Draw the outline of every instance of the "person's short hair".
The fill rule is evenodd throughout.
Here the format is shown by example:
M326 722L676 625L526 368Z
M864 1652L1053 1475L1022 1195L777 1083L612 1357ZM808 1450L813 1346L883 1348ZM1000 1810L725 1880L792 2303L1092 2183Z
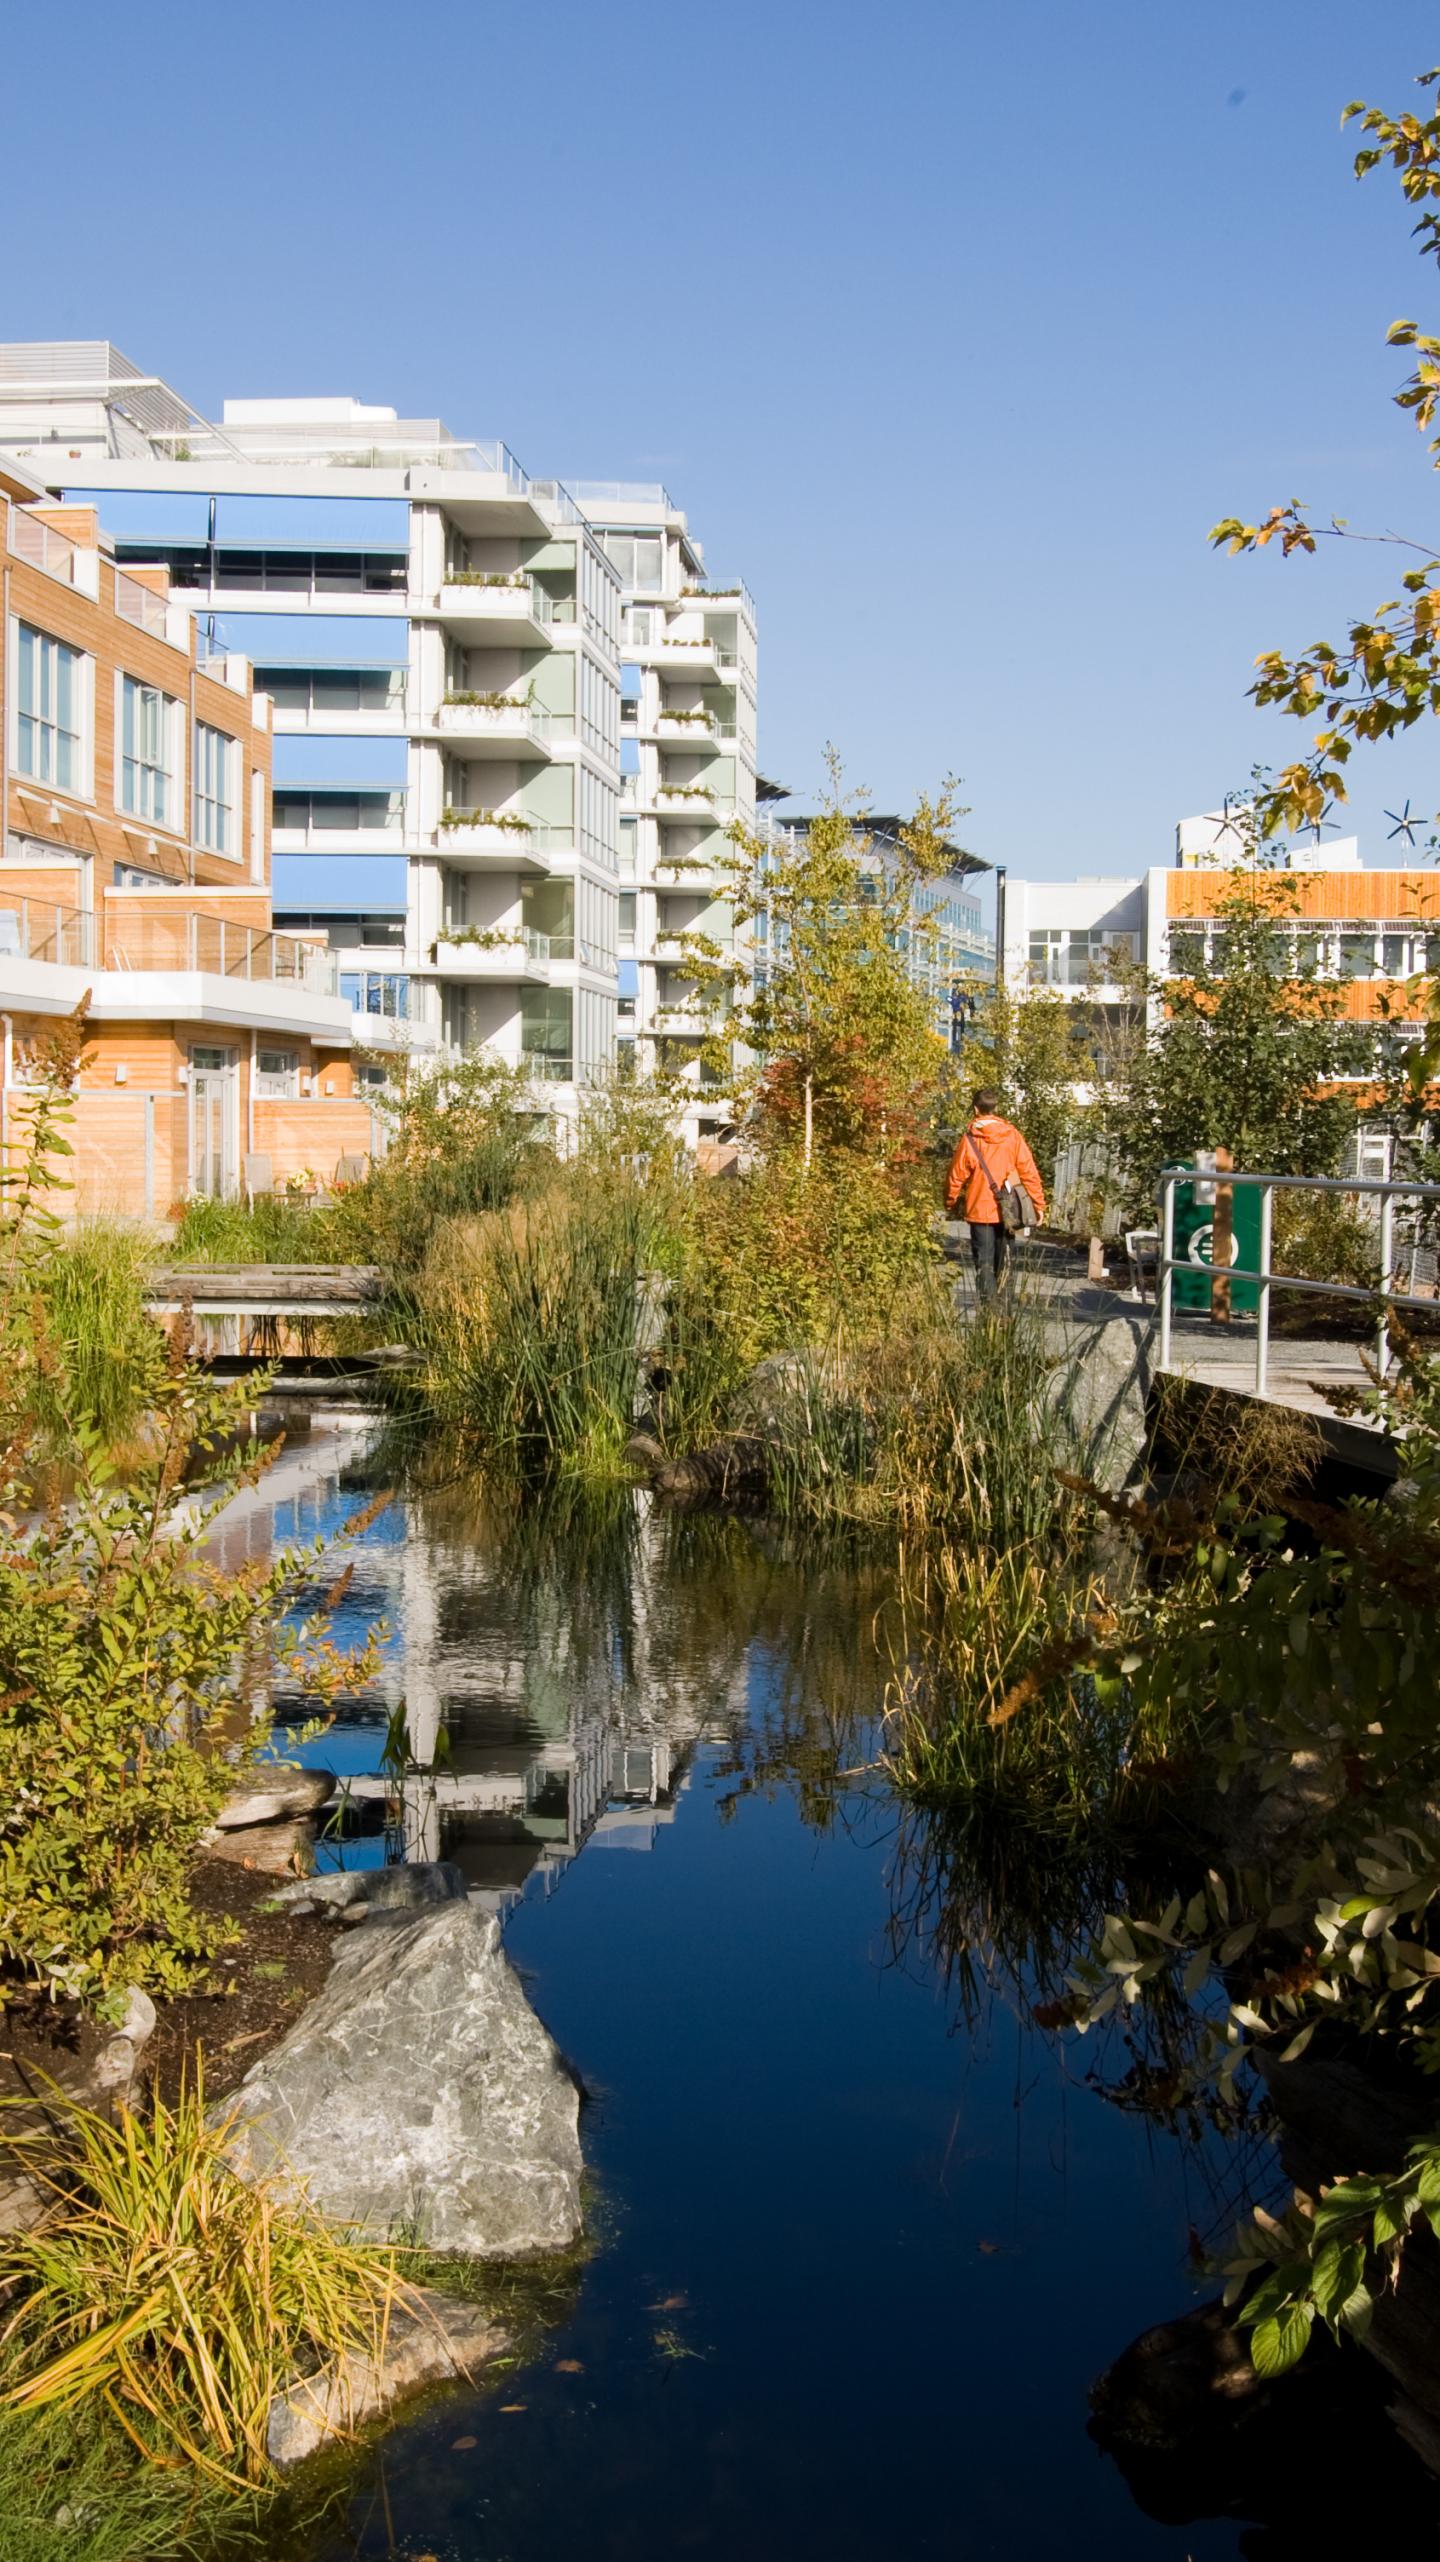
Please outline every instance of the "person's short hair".
M999 1096L997 1090L991 1087L986 1086L975 1090L972 1099L974 1111L986 1115L997 1113L999 1108Z

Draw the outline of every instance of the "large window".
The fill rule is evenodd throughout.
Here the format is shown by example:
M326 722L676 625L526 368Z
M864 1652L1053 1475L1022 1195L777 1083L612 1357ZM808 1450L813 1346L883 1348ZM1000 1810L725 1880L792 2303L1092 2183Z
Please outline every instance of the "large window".
M658 593L662 585L664 552L663 539L657 536L638 536L607 532L601 538L603 547L615 568L624 587Z
M174 824L173 741L175 705L159 688L127 675L121 679L121 720L120 807L154 825L165 827Z
M346 998L354 1011L385 1019L408 1020L410 1008L410 981L407 975L367 972L341 972L339 984L342 996Z
M268 694L278 710L319 713L387 711L403 705L405 677L402 669L362 670L327 670L265 669L256 667L255 688Z
M200 849L232 857L239 856L236 792L237 743L226 734L205 723L197 721L195 735L194 839Z
M404 794L383 792L368 794L276 790L273 797L273 824L276 832L304 836L307 841L323 841L339 834L399 833L403 827Z
M85 672L82 652L22 622L18 631L19 649L16 752L19 772L73 794L85 791L83 740Z

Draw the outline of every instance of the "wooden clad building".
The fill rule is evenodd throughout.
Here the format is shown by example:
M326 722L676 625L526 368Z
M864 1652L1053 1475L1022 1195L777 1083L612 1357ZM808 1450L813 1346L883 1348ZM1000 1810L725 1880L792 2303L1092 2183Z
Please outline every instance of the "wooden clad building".
M373 1114L351 1051L351 1016L322 937L277 934L272 928L270 856L271 710L243 657L205 658L190 611L171 597L165 568L117 567L93 508L55 505L14 466L0 467L0 1147L11 1157L22 1141L46 1027L87 1000L87 1037L71 1128L75 1210L164 1218L194 1194L227 1194L307 1175L322 1184L373 1146Z

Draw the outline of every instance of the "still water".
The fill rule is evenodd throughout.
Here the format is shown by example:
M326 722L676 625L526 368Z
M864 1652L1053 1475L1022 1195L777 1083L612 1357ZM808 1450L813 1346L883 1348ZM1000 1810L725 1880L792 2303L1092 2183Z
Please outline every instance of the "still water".
M1156 2524L1085 2435L1088 2384L1140 2330L1193 2301L1186 2234L1227 2228L1229 2163L1129 2116L1085 2084L1090 2053L1028 2027L1013 1992L967 2005L914 1928L912 1848L884 1791L864 1775L884 1685L883 1575L791 1560L755 1525L652 1517L637 1498L600 1522L516 1520L430 1456L426 1487L401 1494L356 1540L343 1623L389 1622L375 1693L310 1751L350 1782L349 1838L328 1857L451 1856L504 1922L509 1953L590 2097L582 2118L600 2240L565 2319L525 2370L399 2427L370 2457L313 2559L432 2555L439 2562L551 2562L551 2557L857 2562L1075 2555L1115 2562L1198 2562L1274 2550L1233 2523ZM380 1480L363 1428L336 1425L294 1444L224 1528L231 1551L335 1531ZM396 1792L380 1763L402 1702L412 1758L434 1770Z

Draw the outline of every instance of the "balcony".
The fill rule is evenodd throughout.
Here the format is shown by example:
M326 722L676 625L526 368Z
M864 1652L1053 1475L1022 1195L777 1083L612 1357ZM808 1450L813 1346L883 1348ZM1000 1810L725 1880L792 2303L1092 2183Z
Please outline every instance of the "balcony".
M722 660L712 636L683 638L667 633L647 644L626 643L627 654L639 663L651 664L661 671L693 677L698 681L715 677L723 666L733 666L734 659Z
M573 963L577 952L574 933L548 933L521 925L512 932L496 929L482 936L472 936L464 931L439 936L431 949L426 970L441 978L485 981L523 979L548 983L551 964Z
M543 640L550 626L575 622L574 601L554 599L526 573L458 572L450 573L427 608L451 628L495 646L509 642L530 647Z
M514 814L481 808L451 807L444 812L431 840L448 865L461 870L506 870L545 875L553 869L556 858L571 856L574 845L574 827L526 821L517 824Z
M134 971L200 971L231 979L261 982L288 982L318 994L335 994L338 988L334 955L312 941L202 913L146 914L133 904L123 913L107 917L108 967Z
M718 797L702 786L682 786L660 785L651 804L645 804L663 824L689 824L707 827L727 825L735 818L737 805L733 798Z
M546 1051L527 1049L522 1051L520 1063L525 1074L537 1082L545 1084L570 1083L574 1082L574 1067L572 1058L559 1056Z
M520 756L548 762L551 735L573 735L573 717L540 711L523 702L491 702L479 697L456 696L445 699L437 712L434 725L439 735L457 754L473 757L510 758Z
M737 735L737 723L707 711L696 717L680 712L663 710L658 714L652 734L662 749L701 749L735 741Z

